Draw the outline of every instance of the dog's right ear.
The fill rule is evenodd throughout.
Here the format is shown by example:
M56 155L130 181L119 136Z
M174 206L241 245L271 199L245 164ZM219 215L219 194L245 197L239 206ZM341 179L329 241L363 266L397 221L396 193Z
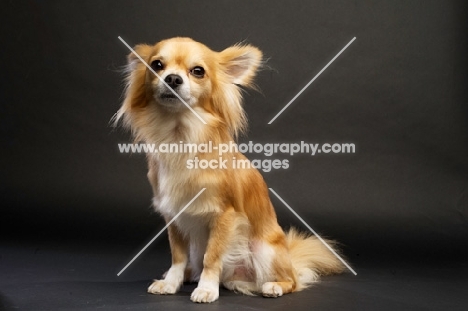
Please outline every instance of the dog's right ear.
M140 45L136 45L133 49L138 56L133 53L133 52L128 55L127 58L128 66L130 71L133 71L136 67L139 62L141 62L139 58L137 57L139 56L145 61L147 61L153 50L153 47L149 45L145 44L138 44Z

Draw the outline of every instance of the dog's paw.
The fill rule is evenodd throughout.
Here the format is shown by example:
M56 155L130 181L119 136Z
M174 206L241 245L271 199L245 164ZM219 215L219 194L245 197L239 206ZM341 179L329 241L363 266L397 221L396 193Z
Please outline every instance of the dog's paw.
M264 297L273 297L275 298L283 295L283 291L281 287L282 286L280 286L274 282L266 282L268 283L264 283L262 287L262 293Z
M148 288L148 293L155 294L159 294L163 295L170 294L174 294L178 291L178 287L164 280L155 280Z
M219 297L219 289L214 289L202 288L198 287L192 292L191 299L193 302L202 303L210 303L216 301Z

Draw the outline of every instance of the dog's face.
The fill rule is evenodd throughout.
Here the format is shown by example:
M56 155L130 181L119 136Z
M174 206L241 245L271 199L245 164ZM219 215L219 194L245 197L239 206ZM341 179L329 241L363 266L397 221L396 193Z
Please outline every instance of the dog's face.
M132 113L132 109L138 109L153 105L168 117L167 113L172 114L177 117L177 113L188 109L180 99L197 111L208 114L219 123L226 124L230 132L235 135L242 127L245 119L241 101L241 94L238 86L252 87L252 80L262 60L262 54L257 48L247 45L238 45L230 47L220 52L213 51L204 45L189 38L182 38L178 37L162 41L152 46L143 44L135 47L135 51L151 68L157 75L147 68L133 52L128 56L129 64L129 83L127 91L126 100L119 113L124 114Z
M175 91L188 105L193 106L202 101L201 99L210 96L212 89L212 84L211 80L215 79L217 67L214 62L215 54L203 45L199 43L186 39L181 39L177 40L171 40L162 42L154 47L152 55L149 59L148 63L151 67L160 77L150 73L148 79L152 89L154 98L157 103L167 109L172 110L187 109L181 101L174 93ZM173 92L168 87L172 88Z

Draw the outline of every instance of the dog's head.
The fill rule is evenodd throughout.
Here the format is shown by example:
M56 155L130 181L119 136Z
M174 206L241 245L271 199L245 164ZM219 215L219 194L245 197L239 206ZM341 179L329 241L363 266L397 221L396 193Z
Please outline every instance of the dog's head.
M219 52L213 51L204 45L189 38L172 38L158 43L152 46L143 44L135 46L134 51L138 56L132 53L128 56L128 81L126 98L119 112L118 117L151 108L152 112L162 114L170 118L187 112L187 105L204 115L209 115L211 121L220 124L211 124L218 126L226 126L227 130L234 136L245 127L245 119L239 86L253 87L252 80L262 61L262 53L255 47L248 45L236 45Z

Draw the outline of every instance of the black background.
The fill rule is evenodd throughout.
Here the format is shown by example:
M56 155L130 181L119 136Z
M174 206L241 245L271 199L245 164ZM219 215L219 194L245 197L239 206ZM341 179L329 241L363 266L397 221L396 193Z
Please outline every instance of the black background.
M260 47L268 61L256 80L262 92L248 91L245 95L245 108L249 117L249 133L239 141L272 142L355 143L356 154L279 157L290 161L290 169L262 173L267 183L316 230L341 242L346 256L358 271L380 262L419 263L434 262L446 267L455 262L466 262L468 237L468 122L467 61L468 39L465 1L324 1L73 1L9 1L2 18L1 36L2 40L0 98L2 237L6 245L34 245L47 241L87 245L128 245L120 251L128 257L164 225L161 218L150 209L151 190L146 178L146 163L143 155L124 155L119 153L117 143L131 142L130 133L110 127L109 122L121 103L123 87L121 70L129 50L116 38L120 36L131 45L149 43L176 36L188 36L218 51L240 41ZM354 37L358 38L272 125L266 123ZM281 225L304 227L276 198L272 197ZM116 273L124 263L124 259L107 268ZM167 249L166 237L155 245ZM147 278L156 277L151 271L144 271Z

